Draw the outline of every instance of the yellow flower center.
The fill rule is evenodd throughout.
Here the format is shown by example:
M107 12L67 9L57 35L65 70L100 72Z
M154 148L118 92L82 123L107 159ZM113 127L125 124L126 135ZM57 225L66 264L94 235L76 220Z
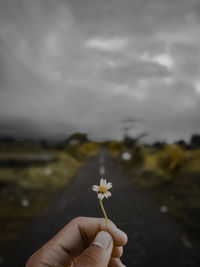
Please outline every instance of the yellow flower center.
M99 192L102 193L106 193L107 191L107 187L104 185L100 185L99 188Z

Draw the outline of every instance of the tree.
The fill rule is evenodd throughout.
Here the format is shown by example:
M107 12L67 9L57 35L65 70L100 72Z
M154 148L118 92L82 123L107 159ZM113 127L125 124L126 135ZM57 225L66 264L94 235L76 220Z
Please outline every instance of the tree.
M193 135L192 136L190 142L192 148L200 148L200 135L196 134L195 134Z

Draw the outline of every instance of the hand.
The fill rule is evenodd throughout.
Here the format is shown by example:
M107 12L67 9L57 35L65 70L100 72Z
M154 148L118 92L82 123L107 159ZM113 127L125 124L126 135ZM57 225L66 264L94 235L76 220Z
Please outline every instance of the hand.
M108 233L106 230L105 219L97 218L80 217L73 220L40 249L31 256L26 265L26 267L71 267L69 266L78 267L120 267L124 266L119 258L123 255L123 247L127 242L127 235L119 229L110 220L109 222Z

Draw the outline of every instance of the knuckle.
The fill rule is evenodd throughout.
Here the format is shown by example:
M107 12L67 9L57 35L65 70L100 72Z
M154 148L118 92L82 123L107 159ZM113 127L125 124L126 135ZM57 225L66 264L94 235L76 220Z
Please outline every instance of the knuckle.
M102 228L105 228L105 218L100 218L99 220L100 222L101 227L102 225ZM108 227L111 226L111 227L115 226L113 222L109 219L108 220Z
M101 264L102 259L100 255L101 255L95 248L92 252L92 253L87 252L82 254L80 258L79 257L79 262L80 266L86 266L87 263L87 266L99 266L100 262Z
M38 256L39 252L40 251L36 251L28 260L26 264L26 267L34 267L38 262L39 254Z
M111 226L115 226L115 225L109 218L108 220L108 224L113 225Z
M32 257L34 256L31 256L27 262L25 267L29 267L33 266L33 258Z
M73 224L74 222L75 224L79 223L84 220L84 217L78 216L80 217L77 217L73 219L72 219L71 223Z

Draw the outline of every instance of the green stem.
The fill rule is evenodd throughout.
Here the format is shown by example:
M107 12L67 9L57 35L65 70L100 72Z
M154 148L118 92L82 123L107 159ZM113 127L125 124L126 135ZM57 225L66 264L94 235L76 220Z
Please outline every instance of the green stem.
M106 222L106 228L108 232L108 218L106 213L101 199L99 199L100 205L104 215Z

